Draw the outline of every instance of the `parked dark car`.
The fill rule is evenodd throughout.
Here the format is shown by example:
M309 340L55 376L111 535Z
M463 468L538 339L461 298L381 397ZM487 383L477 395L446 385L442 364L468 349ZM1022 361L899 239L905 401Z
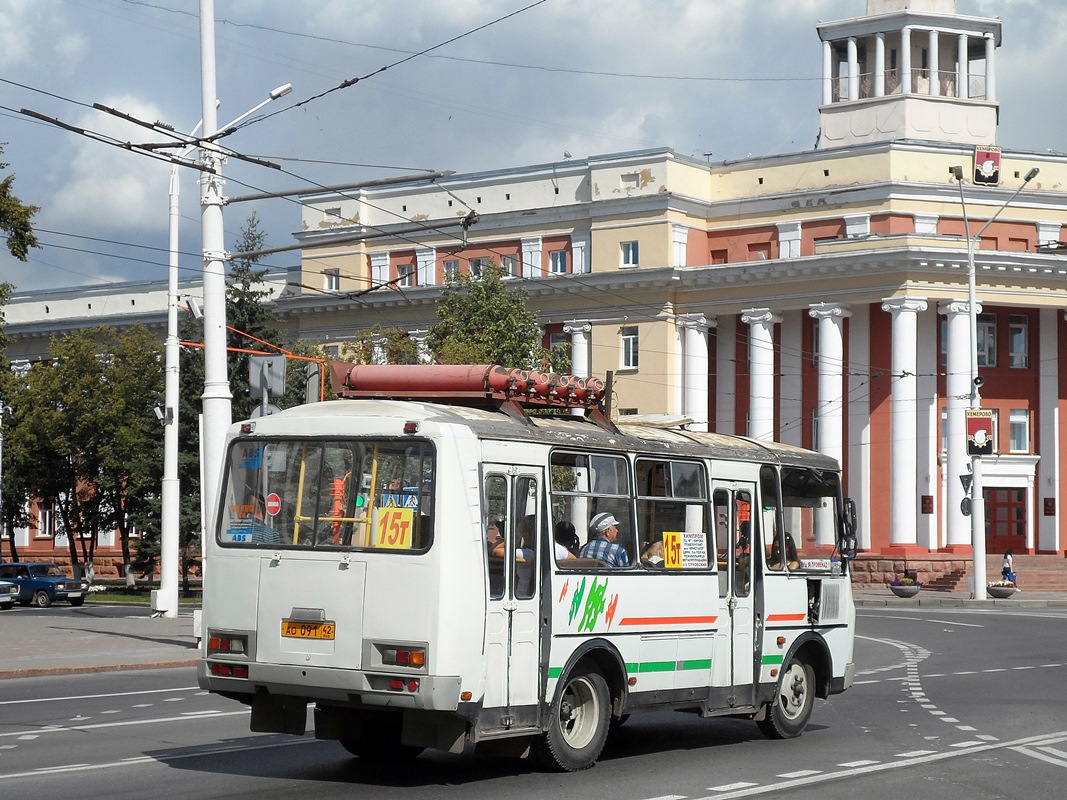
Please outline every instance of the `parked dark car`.
M28 563L8 563L0 565L0 579L14 583L18 588L17 602L25 606L32 604L42 608L48 607L56 600L67 600L71 605L78 606L83 605L89 586L88 580L68 578L59 566L53 563Z
M15 602L19 593L19 589L16 584L0 580L0 609L11 609Z

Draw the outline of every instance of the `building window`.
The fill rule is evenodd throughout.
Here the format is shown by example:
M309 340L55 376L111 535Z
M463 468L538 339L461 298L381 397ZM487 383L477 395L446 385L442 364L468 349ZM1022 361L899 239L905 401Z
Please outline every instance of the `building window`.
M549 253L550 261L550 272L553 274L563 274L567 273L567 254L564 249L559 251L552 251Z
M639 357L638 326L628 326L620 329L621 345L621 357L620 368L637 370L639 366Z
M326 208L323 212L325 225L338 225L341 221L341 207L334 207L332 208Z
M1030 437L1029 414L1028 409L1011 409L1009 415L1009 451L1015 453L1030 453Z
M1010 315L1009 320L1009 367L1024 369L1029 367L1028 348L1028 317L1024 315Z
M323 271L324 285L324 290L330 292L336 292L340 291L340 274L339 269L329 269Z
M53 510L50 508L39 508L37 516L37 526L35 534L35 538L40 539L49 539L53 537Z
M947 427L948 413L947 408L941 408L940 421L941 425L940 429L941 433L940 438L940 449L942 453L947 452L948 444L948 434Z
M402 264L398 266L398 286L401 288L409 288L415 286L415 278L416 268L414 264Z
M487 258L471 258L469 261L470 276L473 278L481 278L484 270L488 268L489 262Z
M445 282L453 282L457 280L459 275L459 260L445 260L443 263L444 278Z
M820 320L814 320L812 340L812 365L817 368L819 364L820 334Z
M997 367L996 336L996 316L992 314L978 314L976 323L977 335L978 367Z
M621 242L621 268L634 268L639 266L639 246L637 241Z
M516 255L504 255L501 259L502 267L505 278L516 278L521 277L520 271L521 267L521 263Z

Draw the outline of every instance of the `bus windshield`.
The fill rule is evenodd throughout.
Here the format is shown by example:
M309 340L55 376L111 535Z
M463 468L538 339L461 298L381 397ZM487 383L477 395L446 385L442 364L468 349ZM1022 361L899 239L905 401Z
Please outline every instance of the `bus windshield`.
M416 440L241 440L234 442L226 476L224 515L218 533L219 544L239 547L334 548L353 550L386 550L392 552L425 552L432 543L432 504L435 470L434 448L430 443Z

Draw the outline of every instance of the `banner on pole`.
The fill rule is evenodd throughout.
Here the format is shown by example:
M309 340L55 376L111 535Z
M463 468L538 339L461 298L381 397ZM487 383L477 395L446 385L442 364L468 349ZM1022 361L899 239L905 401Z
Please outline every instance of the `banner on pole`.
M989 409L966 409L967 453L971 456L986 456L994 454L994 441L992 433L993 419L993 411Z

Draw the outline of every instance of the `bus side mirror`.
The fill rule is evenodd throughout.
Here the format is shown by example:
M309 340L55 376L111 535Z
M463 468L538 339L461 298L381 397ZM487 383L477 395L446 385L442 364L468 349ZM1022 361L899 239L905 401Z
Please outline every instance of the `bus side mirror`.
M855 557L857 547L856 532L857 519L856 506L854 500L846 497L844 505L844 533L841 540L839 549L842 557L846 559L851 559Z

